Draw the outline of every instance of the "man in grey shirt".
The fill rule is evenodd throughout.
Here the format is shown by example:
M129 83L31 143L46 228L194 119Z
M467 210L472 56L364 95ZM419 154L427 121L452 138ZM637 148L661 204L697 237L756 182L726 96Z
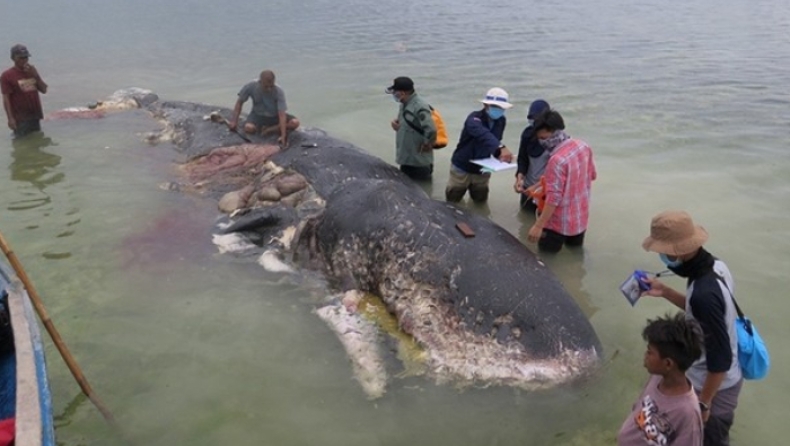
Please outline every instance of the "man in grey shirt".
M235 105L232 118L228 124L231 130L236 130L243 105L250 97L253 102L252 108L244 124L244 131L249 134L259 133L264 136L279 132L278 142L283 146L287 146L287 133L300 125L298 119L287 113L287 105L284 92L279 86L275 85L275 74L269 70L263 70L258 81L253 81L243 86L238 95L238 99Z

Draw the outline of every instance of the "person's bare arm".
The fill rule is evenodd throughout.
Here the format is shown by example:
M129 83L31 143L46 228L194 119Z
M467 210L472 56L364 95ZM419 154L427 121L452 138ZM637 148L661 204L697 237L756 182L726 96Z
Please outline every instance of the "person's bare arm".
M278 119L280 135L279 141L282 146L287 146L287 117L286 112L281 110L282 111L278 111Z
M237 100L233 112L232 117L228 124L229 128L234 131L237 129L238 121L239 116L240 116L243 104L242 100Z
M708 372L699 395L699 401L710 407L712 401L726 376L726 372L720 372L714 373ZM702 414L703 421L706 423L710 414L710 410L706 410Z
M543 229L555 211L557 206L546 203L546 204L538 219L537 220L530 229L528 233L528 240L533 243L537 242L540 238L542 234Z
M657 297L662 297L682 310L685 310L686 304L686 296L672 288L667 286L659 280L655 278L648 278L644 281L651 286L650 288L642 294Z
M7 116L8 121L8 127L12 130L16 130L16 122L12 112L11 107L9 95L3 93L3 103L5 111Z

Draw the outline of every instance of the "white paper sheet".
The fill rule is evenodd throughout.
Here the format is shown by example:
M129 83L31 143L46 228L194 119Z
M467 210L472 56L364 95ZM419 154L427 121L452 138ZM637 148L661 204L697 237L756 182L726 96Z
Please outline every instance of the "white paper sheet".
M481 166L486 170L496 172L511 169L517 167L517 163L505 163L493 157L489 157L491 158L470 160L473 163L477 164Z

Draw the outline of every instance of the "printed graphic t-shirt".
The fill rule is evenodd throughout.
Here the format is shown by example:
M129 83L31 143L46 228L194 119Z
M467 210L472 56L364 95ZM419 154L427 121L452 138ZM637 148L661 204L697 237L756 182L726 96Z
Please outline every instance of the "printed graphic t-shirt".
M697 397L690 385L689 392L682 395L670 396L662 394L658 388L661 376L653 375L646 385L640 397L633 406L633 410L623 424L618 435L618 446L662 446L666 445L685 446L703 446L703 425Z
M8 95L14 119L20 122L43 119L43 113L38 91L36 79L18 68L12 67L1 74L0 79L0 89L3 95Z

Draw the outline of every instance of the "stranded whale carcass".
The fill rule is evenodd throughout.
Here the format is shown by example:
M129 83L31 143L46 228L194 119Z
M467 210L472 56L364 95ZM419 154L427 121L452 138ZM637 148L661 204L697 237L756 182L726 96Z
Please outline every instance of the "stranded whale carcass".
M217 108L195 103L154 101L148 93L140 103L166 126L157 136L172 143L190 159L183 167L186 180L177 188L199 192L218 199L222 210L230 215L221 231L241 246L256 246L263 251L260 261L275 269L312 268L323 272L334 292L349 293L316 311L341 338L364 388L372 397L382 395L386 379L386 369L377 354L376 333L359 314L355 292L376 295L396 319L399 330L410 335L423 351L424 372L439 382L501 384L531 389L570 381L591 372L599 362L601 345L589 321L550 270L513 236L493 222L447 203L432 200L397 169L355 147L316 130L295 131L286 150L262 140L244 144L239 136L208 118ZM476 236L468 239L455 228L460 221L469 224Z

